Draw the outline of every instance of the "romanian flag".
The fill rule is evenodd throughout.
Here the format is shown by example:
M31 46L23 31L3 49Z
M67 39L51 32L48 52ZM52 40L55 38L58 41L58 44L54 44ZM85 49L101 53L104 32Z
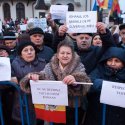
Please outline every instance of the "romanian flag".
M117 12L117 14L120 14L120 6L118 0L113 0L113 3L112 8L110 14L111 15L114 13L112 12Z
M34 106L35 108L36 118L44 120L49 122L60 123L66 123L66 107L65 106L61 106L49 105L39 104L35 104Z
M97 0L99 7L105 9L111 9L113 1L114 0Z

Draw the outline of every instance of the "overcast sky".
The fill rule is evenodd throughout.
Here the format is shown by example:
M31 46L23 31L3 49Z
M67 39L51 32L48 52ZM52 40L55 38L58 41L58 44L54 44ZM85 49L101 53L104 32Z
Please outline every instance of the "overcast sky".
M124 13L125 11L125 0L119 0L120 7L121 11L122 9Z

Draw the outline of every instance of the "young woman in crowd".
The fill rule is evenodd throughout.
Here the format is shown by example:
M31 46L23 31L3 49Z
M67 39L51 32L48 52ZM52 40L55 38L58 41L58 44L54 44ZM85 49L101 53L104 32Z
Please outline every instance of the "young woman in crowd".
M79 104L78 103L79 109L79 125L82 120L84 113L83 109L81 108L81 104L84 96L85 96L88 91L90 86L88 85L78 85L74 83L77 82L84 82L88 83L91 82L88 76L86 75L84 65L80 62L80 58L79 57L74 51L74 47L72 42L68 42L68 40L64 40L64 41L59 43L57 50L57 54L54 55L50 62L50 63L47 64L42 72L36 74L34 73L29 73L25 78L21 80L20 84L23 91L27 93L31 92L30 91L29 81L30 79L35 80L41 79L43 80L47 79L46 80L62 81L66 84L68 85L69 105L66 109L67 117L66 121L66 125L74 125L75 121L74 120L74 114L75 100L75 96L78 96L78 100Z
M100 35L97 33L92 36L92 41L91 41L93 46L97 46L101 47L102 45L102 41Z

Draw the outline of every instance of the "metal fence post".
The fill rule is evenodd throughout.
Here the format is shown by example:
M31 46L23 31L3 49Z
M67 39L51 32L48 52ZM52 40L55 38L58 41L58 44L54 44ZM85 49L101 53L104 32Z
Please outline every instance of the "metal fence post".
M78 125L78 97L76 95L75 100L75 125Z
M107 125L105 124L106 120L106 104L101 104L103 105L102 110L103 111L102 114L102 125Z

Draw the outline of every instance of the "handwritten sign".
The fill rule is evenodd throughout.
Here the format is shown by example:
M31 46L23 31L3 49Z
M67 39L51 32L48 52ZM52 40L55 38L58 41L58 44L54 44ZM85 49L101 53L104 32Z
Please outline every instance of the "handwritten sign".
M24 25L20 25L20 30L22 31L26 31L27 24L22 24Z
M10 59L7 57L0 57L0 81L10 81L11 79L11 72Z
M47 22L46 18L40 18L41 26L44 32L45 31L46 31L47 26Z
M95 11L89 11L85 12L67 12L66 17L66 24L68 28L68 31L66 32L71 33L96 33L97 31L96 25L97 21L97 12Z
M50 10L50 14L51 12L52 19L58 19L65 20L66 18L66 13L68 10L68 5L51 5Z
M28 22L29 23L27 24L32 23L33 27L37 27L42 28L43 31L45 31L47 27L47 23L46 18L39 18L41 19L35 18L30 18Z
M120 83L105 81L103 81L102 89L101 91L100 102L102 103L111 105L125 108L125 85L124 83Z
M30 84L31 86L32 100L34 104L41 104L56 105L60 105L67 106L68 104L68 98L67 85L65 84L61 81L43 81L45 80L33 81L31 79Z

